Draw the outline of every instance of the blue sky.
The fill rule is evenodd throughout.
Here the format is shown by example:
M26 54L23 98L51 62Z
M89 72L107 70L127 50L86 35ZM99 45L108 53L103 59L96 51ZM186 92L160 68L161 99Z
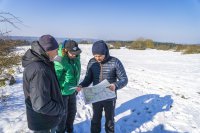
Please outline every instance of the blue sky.
M12 29L11 35L28 36L40 36L44 34L50 34L56 37L85 38L89 38L109 40L113 39L120 40L135 40L139 38L152 39L156 41L183 43L200 43L200 0L0 0L0 11L10 12L21 19L24 25L18 25L20 30L9 26L8 24L1 25L0 29Z

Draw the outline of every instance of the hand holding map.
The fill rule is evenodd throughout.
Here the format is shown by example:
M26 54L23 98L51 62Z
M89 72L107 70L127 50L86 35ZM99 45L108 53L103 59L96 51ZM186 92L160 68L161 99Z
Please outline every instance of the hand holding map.
M106 79L104 80L98 84L94 86L90 87L86 87L82 89L83 95L84 95L84 99L86 104L94 103L100 101L102 101L108 99L115 98L116 96L115 91L111 91L109 88L110 84Z

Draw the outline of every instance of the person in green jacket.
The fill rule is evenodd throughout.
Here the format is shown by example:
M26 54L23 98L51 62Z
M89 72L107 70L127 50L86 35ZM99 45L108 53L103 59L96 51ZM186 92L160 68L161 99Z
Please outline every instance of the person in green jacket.
M61 121L57 127L56 132L59 133L64 133L66 130L68 133L72 133L73 131L73 124L77 110L76 105L76 90L71 88L75 87L78 85L80 77L81 66L80 61L80 53L82 52L80 48L78 47L78 43L73 40L65 40L62 45L59 46L58 55L59 56L54 62L55 65L54 65L56 73L60 86L63 99L65 106L65 111L66 111Z

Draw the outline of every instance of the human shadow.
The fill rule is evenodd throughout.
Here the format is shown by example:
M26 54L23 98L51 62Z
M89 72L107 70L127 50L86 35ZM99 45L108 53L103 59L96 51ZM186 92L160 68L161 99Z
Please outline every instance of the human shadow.
M116 118L115 127L115 132L118 133L130 133L134 131L145 123L153 120L153 118L157 113L165 111L169 111L172 106L173 102L173 100L170 95L165 95L167 96L161 97L156 94L149 94L141 96L140 96L126 102L117 107L115 111L115 120ZM90 119L88 119L82 122L78 123L75 124L76 133L77 132L82 133L86 133L90 132ZM158 133L177 133L172 131L168 131L164 129L164 126L160 125L156 127L151 131L145 133L157 133L156 131L160 131ZM105 117L103 117L102 120L102 133L105 133L104 122L105 124Z
M157 113L165 111L169 111L172 106L173 102L173 100L170 95L167 95L163 97L158 96L160 95L154 94L147 94L149 95L145 95L137 97L122 104L118 107L116 109L115 114L115 118L118 118L118 116L122 115L116 122L116 131L125 133L129 133L133 131L134 131L145 123L153 120L153 118Z
M154 128L152 131L142 132L140 133L177 133L179 132L166 130L165 131L164 126L165 125L161 124L155 127Z

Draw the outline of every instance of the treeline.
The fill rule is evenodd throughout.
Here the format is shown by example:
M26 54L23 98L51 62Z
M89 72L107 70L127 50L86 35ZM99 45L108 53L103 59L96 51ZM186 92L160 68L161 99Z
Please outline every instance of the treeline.
M125 47L129 49L142 50L149 49L166 50L172 50L176 52L182 52L184 54L191 54L200 53L200 45L192 45L186 44L188 45L172 43L162 42L156 42L150 39L139 39L135 41L107 41L108 44L110 49L120 49L121 47Z
M80 44L92 44L96 41L94 40L78 40L77 42Z

